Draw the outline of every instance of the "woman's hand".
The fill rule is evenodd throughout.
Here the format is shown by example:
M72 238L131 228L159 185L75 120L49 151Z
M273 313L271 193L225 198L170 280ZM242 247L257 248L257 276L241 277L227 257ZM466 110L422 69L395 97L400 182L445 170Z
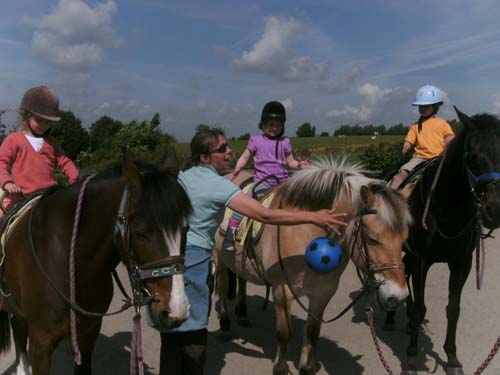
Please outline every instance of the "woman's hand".
M10 194L20 194L21 192L21 190L19 186L12 182L9 182L5 184L3 189L9 193Z
M342 219L346 217L348 213L336 213L336 209L334 208L332 209L325 209L315 212L317 216L314 221L318 225L327 231L334 231L338 236L342 235L338 229L339 226L344 226L345 228L348 224Z

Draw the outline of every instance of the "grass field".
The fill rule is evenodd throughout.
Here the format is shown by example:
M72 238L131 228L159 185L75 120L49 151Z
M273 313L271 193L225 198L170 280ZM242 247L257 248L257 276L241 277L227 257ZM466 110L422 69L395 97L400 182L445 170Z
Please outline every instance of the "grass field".
M402 141L404 136L400 135L396 136L389 135L377 137L374 141L370 136L347 136L342 138L330 136L326 137L304 137L300 138L296 137L291 138L294 155L303 157L307 157L324 154L344 152L349 152L354 153L359 150L372 144L384 143L389 144ZM229 143L233 151L233 156L239 156L244 150L248 142L247 140L240 141L236 140ZM180 157L187 157L189 154L189 143L176 143L176 151Z

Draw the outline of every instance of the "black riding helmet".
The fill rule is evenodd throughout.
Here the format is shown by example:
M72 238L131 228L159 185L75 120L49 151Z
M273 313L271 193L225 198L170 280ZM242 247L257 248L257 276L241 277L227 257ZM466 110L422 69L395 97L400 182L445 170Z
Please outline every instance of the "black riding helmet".
M286 116L286 112L285 108L281 102L275 101L270 101L264 105L261 116L261 121L259 124L259 129L263 129L263 123L267 120L272 119L276 119L282 122L282 126L281 131L278 135L272 138L276 140L276 144L275 151L276 158L278 158L278 152L279 142L284 133L285 128Z
M286 112L285 108L282 103L276 101L272 101L265 104L262 111L261 117L261 121L259 124L259 129L263 129L263 124L266 120L271 119L276 119L280 120L283 124L280 134L276 137L279 138L284 134L284 127L286 120Z

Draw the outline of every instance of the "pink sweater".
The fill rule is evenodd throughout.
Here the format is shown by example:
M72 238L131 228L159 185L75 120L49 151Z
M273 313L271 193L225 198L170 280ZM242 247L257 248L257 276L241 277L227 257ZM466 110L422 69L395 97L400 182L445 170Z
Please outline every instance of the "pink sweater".
M71 160L65 156L62 148L58 142L53 137L49 136L44 139L44 143L39 153L33 148L22 131L18 131L7 136L0 147L0 187L4 187L7 182L13 182L19 186L24 195L28 195L36 191L56 185L55 173L56 167L59 167L68 178L71 185L79 179L79 171Z

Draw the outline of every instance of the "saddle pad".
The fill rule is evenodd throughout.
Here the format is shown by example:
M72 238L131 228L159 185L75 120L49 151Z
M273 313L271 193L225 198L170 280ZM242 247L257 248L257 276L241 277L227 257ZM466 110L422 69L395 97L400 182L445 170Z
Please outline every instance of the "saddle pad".
M10 236L10 235L18 222L38 201L43 195L38 195L33 198L27 202L14 213L6 218L7 222L2 225L3 229L0 239L1 248L0 249L0 265L2 264L2 260L5 255L4 250L5 245Z
M243 217L236 235L235 241L242 245L244 244L251 227L252 229L252 238L257 237L261 228L263 224L253 219L247 217ZM226 208L224 218L222 222L219 227L219 231L224 237L226 234L229 220L234 211L229 208ZM274 193L271 191L262 198L260 202L264 207L269 208L273 201L274 197ZM245 193L252 189L254 185L253 183L250 183L241 190Z

